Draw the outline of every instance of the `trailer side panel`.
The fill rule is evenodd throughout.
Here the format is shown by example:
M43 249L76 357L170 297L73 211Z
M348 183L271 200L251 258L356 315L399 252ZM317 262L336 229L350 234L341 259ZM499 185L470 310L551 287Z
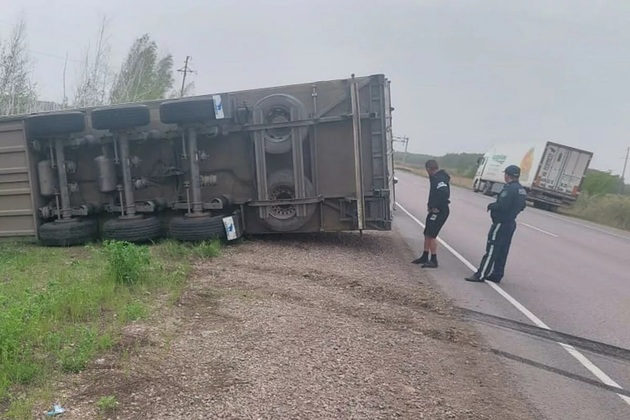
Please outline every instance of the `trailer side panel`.
M34 195L32 193L32 177L34 173L31 168L26 139L21 121L0 123L0 237L35 237L37 233L37 224Z

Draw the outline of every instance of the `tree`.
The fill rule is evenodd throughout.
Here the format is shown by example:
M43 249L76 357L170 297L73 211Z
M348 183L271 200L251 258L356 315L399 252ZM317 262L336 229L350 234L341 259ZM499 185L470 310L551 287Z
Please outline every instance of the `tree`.
M75 91L73 103L77 107L99 106L104 104L106 100L106 95L110 82L110 76L109 57L110 49L107 32L108 20L104 17L98 30L94 54L90 55L90 44L86 49L78 85Z
M21 19L13 28L9 37L4 43L0 44L0 115L11 115L28 112L30 108L37 99L37 94L35 86L31 81L30 76L30 69L31 61L27 50L26 41L26 23Z
M605 172L596 170L588 170L582 185L581 190L588 193L590 195L601 195L617 193L620 183L620 177L617 175L613 175L609 172Z
M167 97L167 93L173 88L174 81L173 76L173 59L171 53L159 58L157 44L146 34L135 41L130 50L115 79L110 96L110 102L114 104L159 99Z

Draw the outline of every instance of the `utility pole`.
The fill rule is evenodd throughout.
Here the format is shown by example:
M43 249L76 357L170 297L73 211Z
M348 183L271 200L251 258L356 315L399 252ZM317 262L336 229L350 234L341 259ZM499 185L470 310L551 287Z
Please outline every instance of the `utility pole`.
M177 71L183 73L183 76L181 88L180 97L183 97L184 93L186 77L187 77L187 73L193 73L194 71L189 68L188 65L189 61L191 57L190 56L186 56L184 67L182 69L178 69Z
M406 135L404 138L405 147L404 152L402 163L404 166L407 157L408 151L408 147L409 139Z
M624 192L625 188L625 176L628 162L630 155L630 147L626 148L626 153L622 175L620 180L620 184L619 191L618 195L620 195Z
M404 148L404 152L402 160L402 165L405 165L406 159L408 152L408 148L409 138L406 136L394 136L393 139L394 142L399 142L404 143L405 147Z

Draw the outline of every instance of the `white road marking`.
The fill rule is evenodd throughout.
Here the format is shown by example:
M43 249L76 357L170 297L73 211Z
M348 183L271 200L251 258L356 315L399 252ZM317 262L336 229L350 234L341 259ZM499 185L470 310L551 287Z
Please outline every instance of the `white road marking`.
M558 235L552 233L536 227L528 224L527 223L519 222L522 225L532 229L538 231L542 233L553 237L558 238Z
M562 347L581 364L603 383L609 386L624 390L620 385L611 378L585 356L572 346L560 342L556 342ZM491 282L483 282L487 285L491 287L537 326L544 329L550 330L550 327L504 290L498 284ZM437 237L438 242L454 255L459 260L472 271L476 272L477 268L473 265L454 249L439 237ZM424 228L424 224L403 207L400 203L396 203L401 210L405 213L416 223ZM620 394L616 394L625 402L630 406L630 397Z

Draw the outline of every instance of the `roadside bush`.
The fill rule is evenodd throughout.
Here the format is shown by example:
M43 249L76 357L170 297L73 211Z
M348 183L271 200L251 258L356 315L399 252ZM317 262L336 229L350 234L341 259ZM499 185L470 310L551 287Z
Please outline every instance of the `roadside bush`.
M613 195L590 195L586 193L582 193L573 208L569 210L569 214L587 220L617 228L626 230L630 230L630 197Z

